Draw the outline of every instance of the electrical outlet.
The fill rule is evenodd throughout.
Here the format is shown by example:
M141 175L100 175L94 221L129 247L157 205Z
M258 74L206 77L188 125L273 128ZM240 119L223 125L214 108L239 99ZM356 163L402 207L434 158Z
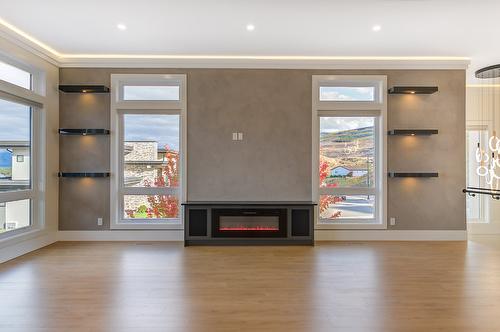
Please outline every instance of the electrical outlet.
M103 224L103 218L99 217L98 219L97 217L97 224L98 226L102 226Z
M232 135L232 140L234 141L238 140L238 133L237 132L233 132Z
M391 217L390 220L390 225L392 226L396 225L396 218L395 217Z
M242 141L243 139L243 133L239 132L241 133L238 133L238 140Z

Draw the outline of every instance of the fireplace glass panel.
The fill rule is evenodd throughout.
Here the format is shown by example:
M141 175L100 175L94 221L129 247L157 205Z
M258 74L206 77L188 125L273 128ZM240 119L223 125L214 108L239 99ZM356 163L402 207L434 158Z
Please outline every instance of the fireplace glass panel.
M279 216L220 216L219 223L219 230L222 231L279 231Z

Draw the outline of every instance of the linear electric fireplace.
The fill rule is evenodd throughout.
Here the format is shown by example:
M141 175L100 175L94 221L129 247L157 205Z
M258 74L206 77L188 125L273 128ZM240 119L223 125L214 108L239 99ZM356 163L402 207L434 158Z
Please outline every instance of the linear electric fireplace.
M266 208L258 209L254 208L250 209L223 209L217 208L212 210L212 237L286 237L287 231L287 209L272 209Z
M203 245L216 244L220 245L257 244L313 244L313 224L314 204L309 202L188 202L183 204L184 208L186 225L185 230L185 245Z

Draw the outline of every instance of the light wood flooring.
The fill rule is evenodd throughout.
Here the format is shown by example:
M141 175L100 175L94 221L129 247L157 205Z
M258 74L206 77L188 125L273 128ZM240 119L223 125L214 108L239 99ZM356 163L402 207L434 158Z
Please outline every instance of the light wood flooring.
M95 243L58 243L0 265L0 331L290 331L500 331L500 237L479 237L468 242L349 242L318 243L315 247L184 247L178 243Z

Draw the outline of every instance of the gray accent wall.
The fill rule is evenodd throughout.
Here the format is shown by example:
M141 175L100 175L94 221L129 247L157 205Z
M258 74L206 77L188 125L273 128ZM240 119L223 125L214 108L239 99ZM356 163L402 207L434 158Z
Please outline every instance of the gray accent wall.
M393 95L388 98L388 129L425 128L439 129L439 135L428 137L388 137L388 170L393 171L438 171L441 177L432 179L388 179L388 217L397 217L397 224L389 229L422 230L465 230L465 198L461 191L465 184L465 70L273 70L237 69L126 69L92 68L61 68L60 73L61 84L104 84L109 86L111 73L187 73L188 152L187 157L187 190L188 200L291 200L306 201L311 200L312 181L311 128L312 75L333 74L360 74L388 75L388 87L395 85L438 85L440 91L433 95ZM109 181L105 179L60 179L59 230L109 230ZM109 94L60 94L60 128L109 128L110 115ZM109 171L109 136L70 137L60 138L60 169L66 171ZM244 141L232 141L231 132L243 132ZM104 217L104 226L97 226L97 217Z

